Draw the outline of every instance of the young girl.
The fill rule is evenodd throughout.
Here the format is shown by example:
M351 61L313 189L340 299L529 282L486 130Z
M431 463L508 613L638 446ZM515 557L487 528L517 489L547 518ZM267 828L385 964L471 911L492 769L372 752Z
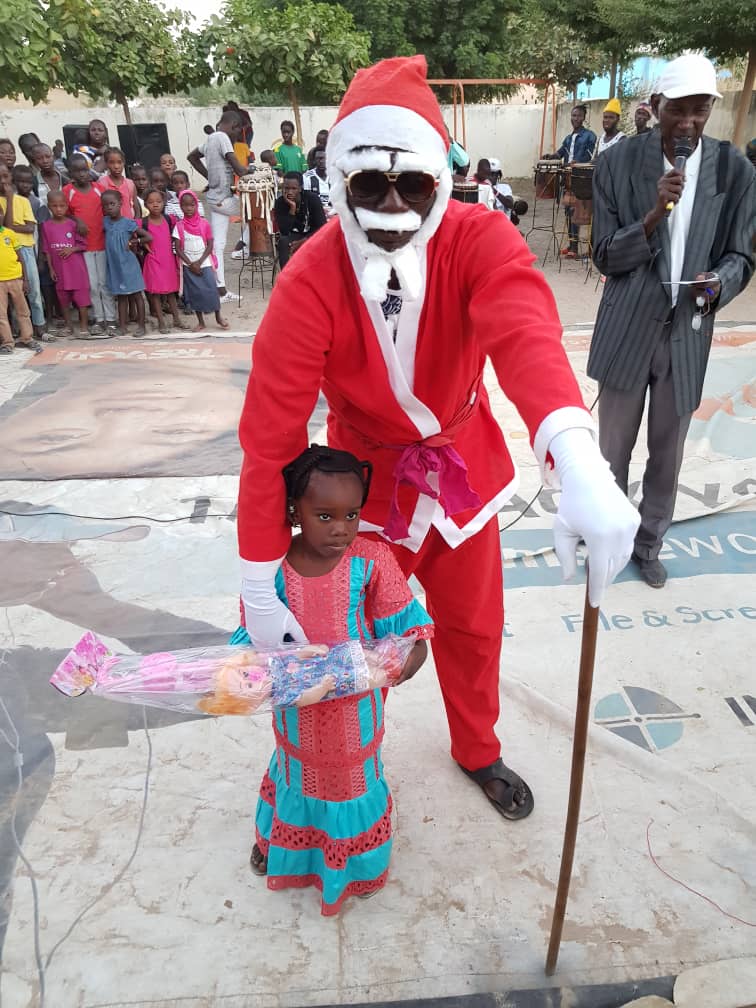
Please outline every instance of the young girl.
M134 181L124 175L125 161L125 156L119 148L110 147L105 150L105 162L107 170L99 179L99 183L102 188L115 190L121 194L122 200L122 212L135 220L142 220Z
M123 217L121 211L121 193L116 190L106 190L101 197L105 235L108 289L117 299L121 335L126 333L130 306L136 310L137 328L133 335L138 338L145 336L144 282L138 258L130 246L134 235L144 244L152 243L152 235L137 224L133 218Z
M173 155L169 153L165 153L160 155L159 163L160 167L164 172L168 178L176 171L177 166L176 161Z
M257 874L266 875L269 889L314 885L322 892L321 914L335 914L349 895L370 896L386 883L391 847L391 795L383 774L380 745L384 734L383 693L378 689L366 693L322 702L309 707L277 710L272 717L276 748L262 782L256 815L256 839L249 864ZM432 624L427 612L414 598L388 545L357 536L360 512L369 491L370 466L349 453L313 445L285 468L288 522L302 529L294 538L276 579L278 595L293 612L310 642L326 644L414 633L419 637L398 680L407 681L425 661ZM232 639L233 644L250 640L242 629Z
M170 330L164 319L162 304L163 295L167 296L169 309L173 317L174 327L178 329L186 328L179 315L176 294L179 288L179 268L173 244L172 233L176 223L175 219L166 215L163 193L151 188L144 196L148 215L142 222L143 229L151 234L152 240L146 251L143 266L143 275L145 287L148 294L153 314L157 317L160 333L167 334Z
M190 183L189 178L187 173L181 170L178 170L171 175L170 182L171 189L166 192L166 213L174 216L178 219L183 219L183 214L180 208L180 203L178 194L189 189ZM205 212L203 206L199 202L198 209L200 216L205 217Z
M150 187L148 181L147 172L144 166L140 164L133 164L129 171L129 175L135 186L140 210L140 215L143 219L147 212L144 203L144 199L147 191Z
M98 119L92 119L87 128L87 143L93 153L93 161L92 165L93 169L98 175L103 174L106 170L105 155L109 145L109 141L107 128L104 122Z
M79 338L89 338L88 325L88 314L91 301L88 271L84 256L86 245L85 239L79 235L74 221L69 216L68 200L62 191L50 191L47 197L47 205L52 217L41 224L41 250L45 257L51 277L55 284L59 303L67 330L73 334L70 310L71 303L76 305L79 315Z
M183 218L176 223L173 235L176 240L177 254L182 263L183 290L186 300L196 314L198 321L194 331L199 333L205 329L204 313L213 312L220 328L228 330L228 323L221 315L219 297L214 269L216 262L213 252L213 239L209 223L198 214L199 200L192 190L184 190L179 197Z

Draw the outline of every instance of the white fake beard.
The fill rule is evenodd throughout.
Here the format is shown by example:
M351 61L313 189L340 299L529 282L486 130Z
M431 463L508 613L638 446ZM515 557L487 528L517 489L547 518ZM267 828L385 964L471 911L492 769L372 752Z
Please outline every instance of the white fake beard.
M333 142L327 149L331 204L337 211L346 240L366 264L359 277L360 290L364 300L381 302L385 300L393 269L399 282L403 298L409 301L419 299L423 290L424 248L439 226L450 197L452 181L445 154L441 149L420 155L408 150L392 151L380 148L365 150L341 149L338 124ZM385 214L349 207L345 177L354 170L402 171L431 170L439 179L434 202L424 221L414 210L400 214ZM411 238L402 248L389 252L370 242L366 234L367 229L395 231L411 231ZM394 118L386 127L388 137L392 136Z
M387 251L372 243L368 243L365 267L361 279L361 293L369 300L384 301L393 269L395 273L401 290L410 300L418 297L422 287L422 279L417 249L409 241L402 248ZM354 213L358 223L363 231L373 230L416 233L422 225L422 218L414 211L408 211L398 214L382 213L362 208L355 208Z
M415 232L422 226L422 219L419 214L411 210L400 213L383 213L364 208L355 208L354 213L363 231L376 230L391 232Z

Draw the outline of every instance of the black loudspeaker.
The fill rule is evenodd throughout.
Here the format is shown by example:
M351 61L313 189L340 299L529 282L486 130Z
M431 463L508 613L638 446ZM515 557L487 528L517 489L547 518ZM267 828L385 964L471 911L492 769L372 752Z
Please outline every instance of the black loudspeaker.
M131 125L125 124L118 124L119 145L125 154L127 165L137 163L141 164L148 170L154 167L159 167L160 155L170 152L167 127L166 123L136 123Z
M76 134L81 130L88 131L88 124L80 125L63 125L63 140L66 153L66 157L70 157L76 144Z

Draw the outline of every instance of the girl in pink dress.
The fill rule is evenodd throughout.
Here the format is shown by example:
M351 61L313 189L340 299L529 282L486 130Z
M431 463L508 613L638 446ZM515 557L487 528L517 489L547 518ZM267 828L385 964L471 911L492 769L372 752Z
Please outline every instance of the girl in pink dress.
M173 318L174 328L183 329L187 328L180 318L176 294L179 288L179 270L177 258L175 254L172 234L176 222L174 218L165 214L165 198L158 189L150 189L145 194L144 200L148 215L142 222L142 227L152 236L152 241L145 252L143 264L143 274L146 291L149 297L151 308L158 321L160 333L166 334L170 331L164 317L162 305L163 296L167 297L168 306Z
M314 886L321 891L321 914L335 914L349 895L369 896L386 883L391 850L391 795L383 773L380 746L384 735L383 691L377 690L321 702L308 707L279 709L272 714L276 747L261 785L255 821L255 842L249 864L255 873L266 876L269 889ZM411 678L424 661L433 627L429 616L413 595L387 544L357 536L360 511L367 496L371 467L349 453L312 445L284 470L287 492L287 516L292 526L300 526L276 578L279 598L288 606L311 643L331 643L413 633L418 638L397 682ZM250 641L243 627L232 637L232 644Z

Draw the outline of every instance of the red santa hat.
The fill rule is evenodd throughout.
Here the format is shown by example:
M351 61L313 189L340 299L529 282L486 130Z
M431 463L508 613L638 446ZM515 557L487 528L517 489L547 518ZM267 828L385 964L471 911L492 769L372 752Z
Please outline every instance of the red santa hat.
M444 149L448 151L449 143L448 136L437 99L427 83L427 64L424 56L417 55L412 57L398 57L384 60L371 67L358 71L347 89L339 109L335 126L364 108L392 107L394 123L401 129L414 129L418 134L418 139L428 141L427 131L429 127L437 132Z
M451 194L452 182L448 162L449 139L438 102L427 82L427 64L423 55L387 59L356 73L342 101L335 124L329 133L326 154L331 203L338 213L347 242L366 263L367 269L361 272L361 291L368 299L382 299L391 268L399 275L405 297L418 297L422 286L422 250L439 226ZM348 205L345 181L349 173L357 170L430 171L437 177L436 197L432 208L407 247L395 253L386 253L371 245Z

